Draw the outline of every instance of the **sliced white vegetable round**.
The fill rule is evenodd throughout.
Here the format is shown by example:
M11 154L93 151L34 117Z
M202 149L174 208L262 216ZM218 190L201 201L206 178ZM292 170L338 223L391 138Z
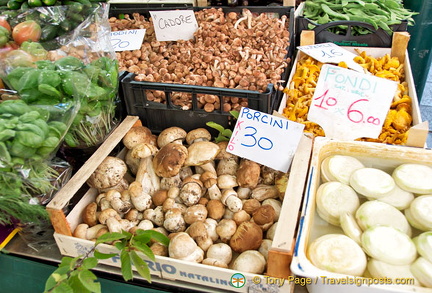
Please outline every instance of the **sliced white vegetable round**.
M372 258L394 265L409 265L416 259L417 253L415 245L411 238L408 235L393 227L387 226L374 226L364 231L361 237L362 246L365 252Z
M422 285L426 287L432 288L432 263L422 257L419 257L411 266L411 272L420 283Z
M333 155L323 160L321 167L321 171L324 177L328 179L327 181L338 181L345 184L349 184L351 174L356 170L365 167L362 162L354 157L345 155Z
M410 265L394 265L372 258L368 260L367 269L370 274L372 278L388 278L392 279L401 278L414 278L414 285L419 285L419 283L411 272L410 269Z
M403 210L409 207L409 206L414 198L414 194L405 190L401 189L400 187L396 185L395 187L389 194L379 198L376 199L378 200L387 203L393 206L399 210Z
M340 216L340 224L342 229L345 234L356 242L356 243L361 244L361 237L362 231L358 224L357 223L353 215L349 213L345 213Z
M325 182L334 181L332 177L330 177L330 175L328 171L328 162L331 158L331 156L327 157L322 161L320 169L321 174L321 178L322 182Z
M432 195L422 195L417 197L412 201L410 206L409 209L414 220L419 223L424 227L426 227L425 231L430 230L432 230Z
M355 214L355 217L360 228L364 231L371 227L379 225L390 226L395 228L403 232L409 236L411 236L412 230L407 219L405 217L403 213L394 207L386 203L376 200L371 201L367 201L360 205Z
M308 252L308 257L315 266L326 271L350 275L357 276L361 276L363 273L367 265L367 259L365 254L361 247L353 240L347 236L342 234L328 234L318 238L309 245Z
M346 213L354 213L360 205L359 199L357 194L349 185L336 181L330 181L332 182L327 182L320 185L317 191L316 198L317 209L320 216L324 216L323 219L334 225L340 225L340 215Z
M424 232L417 236L417 237L413 238L413 240L416 246L418 254L423 257L432 263L432 231L427 231L429 232Z
M432 168L428 166L420 164L409 163L399 165L393 172L392 175L397 185L403 189L416 194L425 194L432 193Z
M353 189L360 194L365 196L369 198L379 198L385 196L391 192L396 185L394 179L387 173L379 169L375 168L362 168L354 171L351 175L350 180L350 184Z
M422 231L426 231L428 230L426 226L423 225L419 222L414 219L409 208L404 210L404 214L410 225L417 229Z

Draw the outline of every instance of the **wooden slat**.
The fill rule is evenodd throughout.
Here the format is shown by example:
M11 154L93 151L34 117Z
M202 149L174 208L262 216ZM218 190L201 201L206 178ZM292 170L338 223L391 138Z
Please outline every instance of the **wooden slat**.
M306 183L306 179L308 171L312 148L312 144L313 140L311 134L304 133L298 146L296 154L293 159L289 177L280 215L272 245L272 250L283 252L290 252L293 246L300 208Z
M402 63L405 59L405 55L407 51L410 35L408 32L394 32L393 35L392 41L391 56L394 57L398 57L401 61Z
M295 243L295 239L291 240L292 246L289 252L285 252L277 251L270 249L268 253L268 262L267 260L268 266L266 274L271 277L279 278L283 278L287 279L291 274L290 266L293 256L294 247Z
M66 219L64 212L61 210L54 209L50 208L47 207L46 209L50 217L51 222L55 231L55 232L68 236L72 236L72 234L70 226L67 220Z
M75 174L56 194L47 206L47 209L60 210L64 208L68 204L70 200L82 186L101 163L121 141L123 137L127 132L138 120L138 116L127 116L123 121L112 133L105 141L86 162Z

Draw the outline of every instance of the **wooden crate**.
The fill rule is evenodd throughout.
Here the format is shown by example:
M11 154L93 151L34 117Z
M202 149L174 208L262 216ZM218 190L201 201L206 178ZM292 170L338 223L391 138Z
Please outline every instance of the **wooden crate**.
M345 49L354 53L356 49L364 51L369 55L376 57L381 57L389 53L391 57L396 56L401 60L404 60L405 72L405 79L408 85L409 90L409 94L412 100L412 115L413 121L408 133L408 139L406 143L407 146L424 147L426 142L429 128L427 121L423 122L421 116L420 109L414 82L407 49L409 38L409 34L402 32L395 32L393 37L392 48L372 47L342 47ZM301 41L300 46L311 45L315 43L314 31L302 31ZM288 81L287 86L289 86L296 71L298 62L304 53L299 51L294 61ZM282 114L288 98L287 94L284 94L278 109L278 113Z
M293 253L293 248L295 241L298 216L308 169L312 145L312 137L305 134L301 140L293 160L288 183L276 232L272 247L269 253L267 276L239 272L247 278L246 285L241 288L233 288L229 282L232 275L238 272L232 270L178 260L172 258L156 256L156 261L152 262L142 255L148 264L152 275L163 279L178 280L200 284L224 291L247 292L259 288L276 292L291 292L294 287L294 282L285 282L281 285L275 282L276 278L287 278L291 275L289 269ZM67 216L63 213L63 209L104 159L121 141L126 132L138 122L138 116L127 116L124 120L82 167L56 195L47 207L55 231L54 237L62 255L75 256L83 255L94 246L94 242L73 237L72 232L81 221L81 214L85 206L94 200L97 194L97 189L90 188L74 207ZM100 263L120 268L120 260L115 257L107 260L101 260ZM110 245L99 246L101 252L116 252L116 248Z

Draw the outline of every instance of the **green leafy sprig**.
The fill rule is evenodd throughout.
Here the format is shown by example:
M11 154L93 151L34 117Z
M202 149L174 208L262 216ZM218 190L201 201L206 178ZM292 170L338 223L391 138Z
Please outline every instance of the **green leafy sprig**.
M210 121L206 123L207 126L217 130L219 132L217 137L215 137L215 142L217 143L223 141L229 141L232 135L232 131L231 129L227 129L225 128L221 125L212 121ZM229 113L236 119L238 119L239 113L238 111L230 111Z
M96 282L98 277L91 271L98 265L99 260L108 259L113 257L120 256L121 266L121 272L125 281L133 280L133 275L132 264L140 276L144 278L151 283L151 278L150 271L146 262L139 256L138 252L141 252L151 260L155 261L155 256L147 244L153 241L159 242L162 244L168 246L170 240L163 234L153 230L139 230L134 234L125 231L108 233L97 238L94 247L83 256L73 257L63 257L59 266L49 277L45 285L45 289L44 293L53 293L76 292L84 293L89 292L100 293L101 289L100 283ZM120 251L117 253L101 253L97 248L98 245L104 243L112 243Z

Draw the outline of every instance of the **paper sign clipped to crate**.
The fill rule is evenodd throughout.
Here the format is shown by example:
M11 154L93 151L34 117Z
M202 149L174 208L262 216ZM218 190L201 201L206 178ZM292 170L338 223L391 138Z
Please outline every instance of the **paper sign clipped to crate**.
M136 29L132 30L114 31L110 32L111 38L111 43L115 51L122 51L137 50L141 48L143 41L145 35L146 29Z
M308 120L312 121L320 125L324 130L326 137L343 140L354 140L361 137L378 138L385 120L397 88L397 83L393 81L378 77L364 74L333 65L326 64L322 66L321 71L310 107L308 114Z
M320 44L301 46L298 47L299 50L315 59L320 62L325 63L330 63L337 64L340 62L345 62L349 68L360 72L364 72L364 69L358 64L353 60L357 55L333 43L320 43Z
M156 39L159 41L167 41L188 40L193 39L194 33L198 28L198 24L193 10L169 10L167 11L150 11L151 16L153 20L154 30L155 28Z
M233 133L227 146L227 152L243 157L282 172L287 172L290 166L301 137L303 133L304 125L284 118L275 116L262 112L243 107L240 112Z

